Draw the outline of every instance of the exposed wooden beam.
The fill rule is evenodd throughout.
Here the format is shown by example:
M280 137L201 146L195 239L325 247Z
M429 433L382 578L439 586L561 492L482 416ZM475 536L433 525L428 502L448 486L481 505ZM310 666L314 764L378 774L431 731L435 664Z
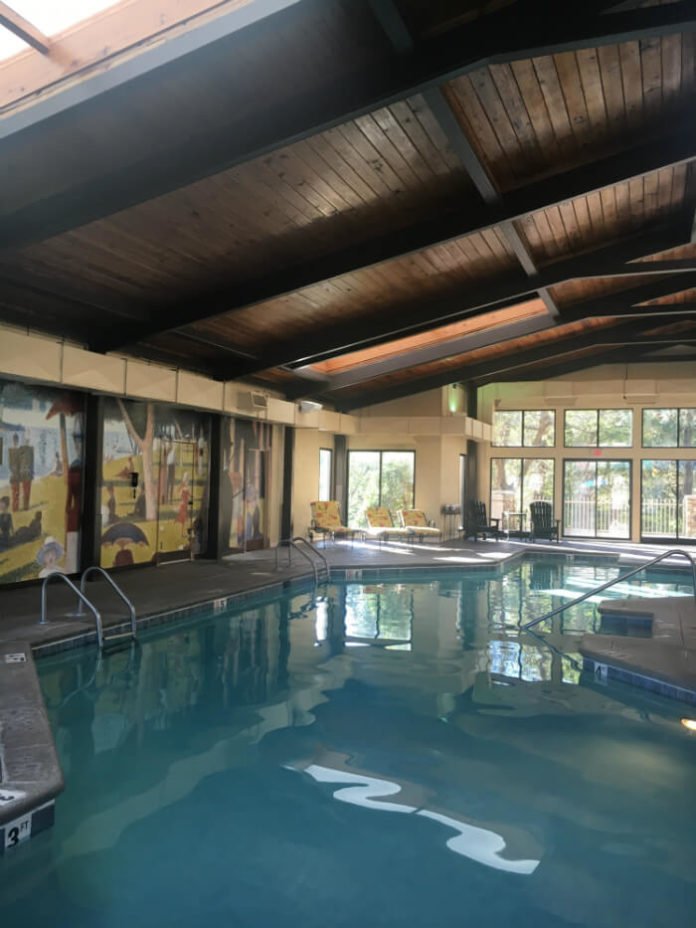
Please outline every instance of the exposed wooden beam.
M288 399L295 399L312 396L316 393L338 390L374 379L398 371L441 360L480 348L504 342L552 328L549 319L542 314L510 324L499 325L436 344L413 349L382 359L357 365L343 372L324 378L312 386L306 382L286 389L285 393Z
M43 54L48 54L50 50L50 40L31 23L4 2L0 2L0 26L3 26L33 48Z
M425 331L437 324L444 324L509 306L534 296L530 289L533 283L520 274L474 289L468 284L452 295L440 300L419 300L394 307L392 313L369 317L365 321L340 323L312 333L312 338L289 339L265 350L259 362L242 365L239 376L247 376L271 367L314 363L364 347L383 343L403 335ZM674 229L656 229L644 235L557 263L544 270L541 278L547 287L589 273L602 276L623 276L631 268L640 269L642 265L627 265L626 260L660 252L682 243L687 231L678 227Z
M682 0L678 3L615 14L585 16L582 7L563 8L559 17L527 18L523 2L421 43L409 56L385 55L383 66L353 82L338 81L322 85L321 92L263 109L242 120L232 120L206 136L193 136L163 158L160 152L7 214L0 219L0 247L19 247L45 239L147 201L407 97L484 66L573 50L696 30L696 5L693 0ZM57 118L71 106L78 105L175 60L176 43L164 42L131 60L65 90L36 106L2 120L0 138L34 126L33 118ZM287 28L311 28L311 3L297 3L291 10L275 14ZM251 16L259 4L243 6L229 28L237 30L243 15ZM196 36L189 35L181 40L192 55ZM221 37L220 17L215 24L216 33L206 44ZM248 32L253 42L253 26Z
M425 90L423 96L431 112L443 131L452 149L462 163L479 194L486 204L499 206L502 202L502 196L473 147L465 131L454 113L443 87L433 87ZM397 53L404 55L413 52L415 43L394 0L369 0L374 12ZM514 222L507 221L500 224L499 231L518 259L525 273L530 277L538 275L538 268L528 246L516 229ZM540 288L539 295L551 316L557 318L559 314L557 305L547 288Z
M370 390L341 399L340 393L322 395L322 399L335 405L340 411L347 412L366 405L400 398L424 391L438 388L457 381L495 382L501 374L534 363L542 362L587 348L632 344L634 339L641 337L646 330L656 325L655 321L645 322L641 325L634 322L626 322L607 329L571 335L523 350L513 350L507 354L474 364L466 364L432 375L391 386L375 385L377 395L373 398ZM677 333L667 343L684 343L685 338ZM661 324L679 321L679 317L665 317L660 320Z
M582 301L563 308L562 321L572 321L580 319L608 317L619 315L632 315L659 316L662 312L671 310L671 305L667 305L662 309L654 305L639 306L649 301L662 298L691 289L696 288L696 270L675 277L671 275L664 279L655 281L587 301ZM675 304L675 311L680 304Z
M206 294L180 305L173 305L128 334L128 344L258 303L390 260L403 257L504 223L523 219L531 214L618 183L673 165L696 159L696 125L691 121L656 142L650 142L629 152L623 152L536 182L520 190L512 191L501 205L471 205L446 214L441 213L411 226L272 275ZM94 346L98 350L114 350L125 347L124 339L115 339L107 345ZM4 235L12 236L11 230L0 221L0 246ZM529 289L538 289L541 283L530 279Z

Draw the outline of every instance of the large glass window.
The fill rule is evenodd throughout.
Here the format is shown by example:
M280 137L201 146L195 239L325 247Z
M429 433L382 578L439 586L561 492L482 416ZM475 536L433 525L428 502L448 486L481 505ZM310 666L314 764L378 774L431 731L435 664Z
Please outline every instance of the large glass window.
M630 538L630 507L631 465L629 461L566 460L564 464L564 485L563 530L565 535L580 537Z
M494 414L493 429L493 446L504 447L551 447L555 444L555 412L551 410L532 410L518 411L499 411Z
M565 447L630 447L632 443L632 410L622 409L597 409L593 410L565 410Z
M696 408L658 408L656 409L644 409L642 419L642 442L644 447L652 448L663 447L673 448L678 447L696 447Z
M328 500L332 499L332 481L333 459L333 450L323 448L319 450L319 491L318 500Z
M643 460L641 475L641 537L696 538L696 461L676 460Z
M492 458L491 463L491 486L490 517L504 520L506 512L528 512L530 502L538 500L548 501L553 504L554 459Z
M366 525L365 511L369 506L385 506L395 515L398 510L414 506L415 462L415 451L348 451L348 525Z

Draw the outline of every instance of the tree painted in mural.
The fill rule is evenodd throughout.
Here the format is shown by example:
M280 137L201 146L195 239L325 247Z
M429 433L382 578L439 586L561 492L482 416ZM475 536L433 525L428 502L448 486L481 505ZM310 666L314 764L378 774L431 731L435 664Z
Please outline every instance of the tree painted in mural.
M182 552L184 556L200 553L204 546L207 531L210 417L206 414L156 403L118 399L106 400L104 421L101 518L102 566L127 566Z

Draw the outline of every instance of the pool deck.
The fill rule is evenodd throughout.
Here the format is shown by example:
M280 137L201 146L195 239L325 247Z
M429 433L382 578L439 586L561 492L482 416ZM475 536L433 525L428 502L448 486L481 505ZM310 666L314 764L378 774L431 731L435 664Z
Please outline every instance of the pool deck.
M220 561L201 560L132 569L112 574L134 605L138 617L142 618L269 589L275 592L287 582L313 577L310 564L297 552L289 565L287 549L281 551L277 570L275 548L231 556ZM345 570L451 570L459 567L487 569L516 559L528 552L604 556L629 567L668 549L658 546L563 541L559 544L543 542L534 545L517 541L472 541L450 540L439 544L426 543L420 544L361 542L320 545L318 549L339 575ZM68 639L94 641L95 622L91 615L75 616L76 604L74 595L66 584L54 581L48 588L48 623L40 625L40 586L31 584L0 591L0 643L21 642L40 649L46 644ZM126 618L124 606L105 582L98 579L87 584L87 594L101 613L105 629L121 625ZM683 560L674 562L674 568L689 565Z

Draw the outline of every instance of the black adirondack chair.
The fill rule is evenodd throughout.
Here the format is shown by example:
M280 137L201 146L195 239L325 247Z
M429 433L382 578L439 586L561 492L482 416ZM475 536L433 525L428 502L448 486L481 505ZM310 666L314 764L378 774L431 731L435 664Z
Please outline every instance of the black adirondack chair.
M560 542L560 520L554 518L552 505L544 501L535 501L530 504L531 526L531 540L534 541L538 538L546 538L552 541L555 537L556 542Z
M466 530L467 537L472 536L477 540L479 535L483 538L490 535L499 541L500 533L499 525L500 521L497 517L488 520L485 503L478 501L471 501L468 506Z

